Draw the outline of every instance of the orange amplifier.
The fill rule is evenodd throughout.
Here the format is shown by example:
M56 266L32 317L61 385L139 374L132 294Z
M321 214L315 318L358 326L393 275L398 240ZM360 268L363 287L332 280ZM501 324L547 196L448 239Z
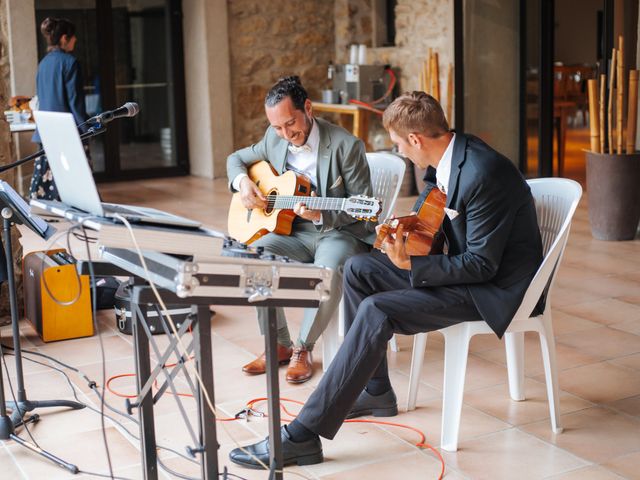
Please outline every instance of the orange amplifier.
M25 307L25 315L30 321L44 342L90 336L94 334L94 329L91 311L91 304L90 283L87 275L80 276L80 288L78 283L75 262L64 250L51 250L42 252L33 252L26 255L23 259L23 283Z

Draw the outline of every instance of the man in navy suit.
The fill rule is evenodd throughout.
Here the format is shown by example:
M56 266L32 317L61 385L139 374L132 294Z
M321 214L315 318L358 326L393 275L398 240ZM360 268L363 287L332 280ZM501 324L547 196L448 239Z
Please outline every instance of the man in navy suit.
M476 137L451 132L439 102L421 91L403 94L384 111L383 123L400 152L420 168L435 167L437 184L447 196L442 230L446 239L446 253L426 256L409 256L406 251L402 227L384 240L383 251L353 257L345 266L344 279L345 323L348 333L335 359L295 420L281 429L284 463L301 465L317 463L324 459L319 435L332 440L345 419L365 415L392 416L397 414L397 401L389 380L386 357L387 343L395 332L408 335L435 330L466 321L486 321L500 338L504 334L542 260L542 247L533 197L524 178L511 162ZM229 455L233 462L251 468L260 468L257 458L268 463L269 445L267 440L233 451Z

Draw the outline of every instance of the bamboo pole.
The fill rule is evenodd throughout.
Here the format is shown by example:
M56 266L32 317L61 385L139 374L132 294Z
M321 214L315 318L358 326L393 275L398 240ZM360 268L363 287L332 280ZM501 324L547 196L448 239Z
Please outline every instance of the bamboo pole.
M617 53L615 47L612 51L611 63L610 68L609 87L608 110L608 144L609 154L614 154L613 129L613 105L614 89L616 73Z
M606 74L601 74L600 79L600 87L599 106L600 146L600 153L605 153L605 108L606 86Z
M623 112L624 104L624 53L623 49L624 45L623 37L619 36L618 64L617 69L617 109L616 107L617 114L617 154L623 154L623 145L624 141L623 137L624 127L623 129L624 111Z
M451 126L452 119L453 105L454 87L453 68L453 64L450 63L448 66L447 81L447 120Z
M432 95L436 100L440 101L440 96L439 73L439 64L438 53L434 51L433 56L433 61L431 81L432 81Z
M637 123L637 113L638 91L638 82L639 70L631 70L629 73L628 109L627 121L626 144L626 153L631 154L635 153L635 143Z
M599 125L598 106L598 94L597 79L590 79L587 81L588 87L590 129L590 143L591 151L595 153L600 153Z

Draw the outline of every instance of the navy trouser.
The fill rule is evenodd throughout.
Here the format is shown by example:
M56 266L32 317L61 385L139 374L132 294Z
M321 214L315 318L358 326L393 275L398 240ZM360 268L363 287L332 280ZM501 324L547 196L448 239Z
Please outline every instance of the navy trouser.
M345 264L344 278L345 326L347 331L344 341L333 361L297 418L307 428L317 434L329 439L334 437L360 393L372 377L388 376L386 354L388 342L395 333L410 335L435 330L466 321L481 320L466 285L458 285L423 288L413 288L410 283L410 272L396 268L385 254L374 252L353 257Z

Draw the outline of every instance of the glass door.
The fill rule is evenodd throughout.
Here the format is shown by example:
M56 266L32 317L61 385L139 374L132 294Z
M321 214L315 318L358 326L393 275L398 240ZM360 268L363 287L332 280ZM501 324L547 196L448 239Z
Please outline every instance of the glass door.
M96 180L116 180L187 174L189 169L184 101L184 81L182 57L181 4L180 0L35 0L37 28L46 16L66 17L76 25L78 40L73 54L79 59L82 68L87 112L89 116L119 107L127 102L137 102L140 112L133 118L122 118L107 124L107 132L91 140L90 148L92 164ZM39 37L39 59L44 56L46 49L43 40Z

